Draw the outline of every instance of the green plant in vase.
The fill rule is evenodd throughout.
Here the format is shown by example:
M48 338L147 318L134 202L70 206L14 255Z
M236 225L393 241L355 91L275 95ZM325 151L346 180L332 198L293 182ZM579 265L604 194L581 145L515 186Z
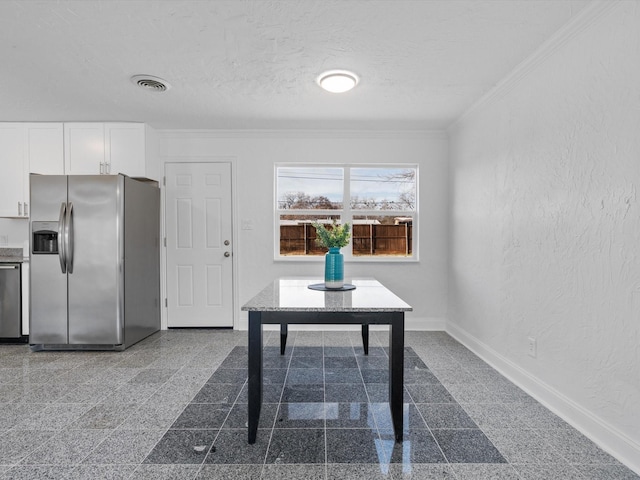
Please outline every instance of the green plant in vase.
M340 249L349 243L350 235L350 228L348 223L338 224L335 220L329 229L323 224L316 222L312 224L316 230L316 244L329 249L325 257L325 287L328 289L341 289L344 284L344 255L340 253Z
M350 237L350 227L348 223L341 224L337 224L335 219L329 230L324 224L316 222L312 223L312 224L316 230L316 241L317 245L327 248L342 248L348 244Z

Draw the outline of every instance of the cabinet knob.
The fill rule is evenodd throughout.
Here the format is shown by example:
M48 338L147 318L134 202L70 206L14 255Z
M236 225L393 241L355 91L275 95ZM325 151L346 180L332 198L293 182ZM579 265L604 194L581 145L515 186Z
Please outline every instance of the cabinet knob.
M225 257L230 257L231 255L232 254L228 251L227 250L224 254Z

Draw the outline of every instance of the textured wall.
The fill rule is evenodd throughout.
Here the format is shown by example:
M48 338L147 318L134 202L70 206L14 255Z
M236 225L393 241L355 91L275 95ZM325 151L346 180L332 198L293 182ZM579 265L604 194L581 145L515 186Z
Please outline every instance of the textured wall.
M640 177L640 2L619 2L547 50L547 56L480 106L451 127L451 195L450 320L455 326L581 406L640 447L640 209L637 192ZM538 349L537 359L526 356L528 336L537 337Z

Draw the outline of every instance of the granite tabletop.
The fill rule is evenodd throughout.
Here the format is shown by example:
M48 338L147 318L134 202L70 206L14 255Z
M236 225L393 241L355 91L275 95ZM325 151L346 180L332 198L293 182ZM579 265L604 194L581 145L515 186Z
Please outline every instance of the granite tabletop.
M241 309L245 311L292 311L301 312L305 311L332 312L389 312L412 311L413 308L375 279L371 278L361 278L345 279L345 283L349 283L356 286L355 290L343 291L318 291L307 288L311 284L323 283L323 279L310 277L283 277L275 280L250 300Z
M18 248L0 247L0 263L23 263L24 261L23 252L23 248Z

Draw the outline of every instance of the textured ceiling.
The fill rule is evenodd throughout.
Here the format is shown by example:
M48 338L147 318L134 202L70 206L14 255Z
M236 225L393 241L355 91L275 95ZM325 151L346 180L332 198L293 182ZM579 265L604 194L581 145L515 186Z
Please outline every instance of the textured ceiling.
M78 0L74 1L0 0L0 121L141 121L158 128L278 128L422 129L446 127L590 2L586 0L413 0L347 0L111 1ZM324 69L351 69L362 78L358 88L342 96L323 92L314 81ZM130 76L142 73L163 77L173 88L164 94L144 91L130 83Z

